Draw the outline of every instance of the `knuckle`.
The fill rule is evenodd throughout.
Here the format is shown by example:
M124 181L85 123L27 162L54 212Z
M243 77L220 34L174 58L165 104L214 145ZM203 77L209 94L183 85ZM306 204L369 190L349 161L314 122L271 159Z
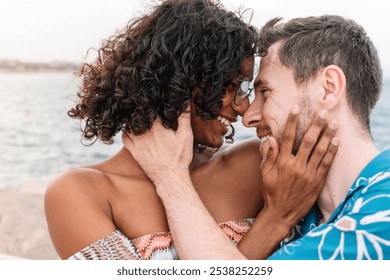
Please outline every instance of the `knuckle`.
M325 169L329 169L331 165L331 160L330 160L327 158L325 158L321 163L321 167Z
M315 147L315 152L322 155L323 153L324 155L327 151L328 150L326 146L322 145L319 145Z
M314 174L312 174L308 179L308 184L313 185L311 186L317 187L317 181Z
M310 135L306 135L303 140L303 143L307 145L313 144L316 143L317 139L317 137Z
M296 169L292 169L291 172L291 176L295 178L304 178L305 175L304 174L303 169L299 169L295 168Z

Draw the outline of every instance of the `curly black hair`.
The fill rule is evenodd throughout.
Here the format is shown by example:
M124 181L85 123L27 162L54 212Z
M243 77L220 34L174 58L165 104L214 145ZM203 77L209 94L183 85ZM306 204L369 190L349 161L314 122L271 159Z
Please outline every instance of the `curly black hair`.
M139 135L150 129L156 117L160 117L165 127L175 129L177 125L177 119L191 101L191 94L195 88L200 89L194 99L198 113L205 119L214 119L222 105L222 99L226 88L237 75L241 73L244 59L255 54L258 35L257 29L243 21L242 15L227 11L219 2L211 0L165 0L156 6L150 14L129 22L126 28L120 30L104 42L94 63L84 63L78 74L82 79L82 86L77 94L79 99L76 105L67 112L70 117L85 120L85 126L83 130L83 139L94 141L99 139L106 143L112 143L112 137L121 130Z

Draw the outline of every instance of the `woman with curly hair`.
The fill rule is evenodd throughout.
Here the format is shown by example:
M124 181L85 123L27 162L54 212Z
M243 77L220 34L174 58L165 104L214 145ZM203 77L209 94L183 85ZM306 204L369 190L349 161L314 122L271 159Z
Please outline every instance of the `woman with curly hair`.
M255 28L245 23L240 16L228 11L218 2L211 0L165 0L155 7L151 13L129 23L127 27L110 37L102 46L94 63L84 65L80 72L83 82L78 95L78 102L68 113L70 117L85 121L83 139L93 141L100 140L108 144L112 143L112 138L119 132L141 135L150 130L155 121L161 121L165 128L177 130L179 116L191 107L191 124L194 140L194 154L190 168L191 177L197 192L210 213L233 243L237 244L247 232L263 205L259 167L262 159L258 155L259 139L244 140L230 146L222 147L225 137L227 142L233 142L234 130L232 125L249 106L250 82L253 78L254 58L258 34ZM45 194L45 208L48 226L53 245L62 259L178 259L169 230L165 209L152 183L127 149L123 147L119 152L105 161L89 166L74 168L65 172L52 181Z

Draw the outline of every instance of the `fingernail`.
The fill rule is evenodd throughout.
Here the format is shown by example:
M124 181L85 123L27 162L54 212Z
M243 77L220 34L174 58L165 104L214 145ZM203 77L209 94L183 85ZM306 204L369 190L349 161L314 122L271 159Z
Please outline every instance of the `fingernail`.
M295 115L299 114L300 110L300 107L298 105L294 105L292 109L292 114Z
M329 128L333 130L337 129L338 125L338 122L336 120L332 120L329 124Z
M326 119L328 116L328 111L326 109L322 109L319 113L319 117L322 119Z
M331 144L334 146L338 146L340 141L338 137L334 137L331 141Z
M263 168L266 161L267 155L270 148L270 146L268 142L269 141L266 141L260 145L259 149L260 153L262 156L262 161L260 165L260 169L262 169Z
M260 145L261 145L268 141L268 136L265 136L259 139L260 141Z

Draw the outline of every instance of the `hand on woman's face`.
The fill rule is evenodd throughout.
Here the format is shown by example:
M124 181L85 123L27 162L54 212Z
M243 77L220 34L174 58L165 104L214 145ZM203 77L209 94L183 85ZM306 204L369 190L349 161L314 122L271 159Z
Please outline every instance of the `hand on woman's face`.
M193 158L193 137L190 124L190 116L188 112L183 112L178 120L178 127L176 131L165 128L161 122L161 119L157 118L154 122L151 129L143 134L138 136L130 133L122 132L122 140L125 147L132 155L141 167L147 176L156 184L166 177L166 175L172 171L178 173L183 172L183 174L188 172L189 166Z

